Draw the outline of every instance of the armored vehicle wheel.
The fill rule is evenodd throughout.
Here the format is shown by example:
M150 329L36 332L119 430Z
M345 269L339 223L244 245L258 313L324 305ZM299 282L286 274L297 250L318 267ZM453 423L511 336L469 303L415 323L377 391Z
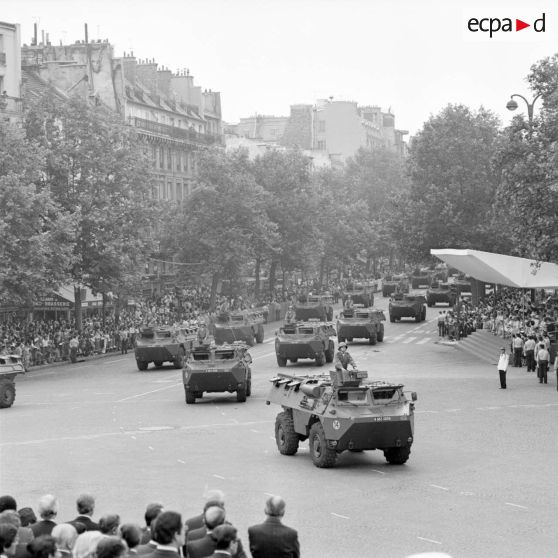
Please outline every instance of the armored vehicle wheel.
M238 387L237 394L237 402L246 402L247 397L247 393L246 386L245 387L239 388Z
M328 346L328 348L325 353L325 358L327 363L329 363L333 362L333 361L335 354L334 342L330 340Z
M327 321L332 321L333 319L333 309L332 309L327 312Z
M277 414L275 425L275 434L276 442L279 452L283 455L293 455L297 452L299 444L299 438L295 431L291 411L285 411Z
M338 337L338 343L341 343L345 341L345 339L343 337L339 336Z
M183 367L184 363L184 359L185 353L183 348L179 347L177 355L173 362L174 368L179 369Z
M390 322L393 323L396 321L394 316L390 315Z
M369 337L369 344L372 345L376 345L377 341L377 335L378 334L374 333Z
M194 404L196 400L196 398L195 394L191 391L187 389L185 391L185 398L186 404Z
M326 357L325 352L322 352L317 355L315 360L316 364L316 366L323 366L326 362Z
M419 323L421 320L422 316L422 312L419 312L415 317L415 322Z
M428 308L429 307L433 307L434 305L435 304L431 301L427 301Z
M353 338L346 338L346 342L348 343L349 342L353 342Z
M251 396L251 376L249 376L246 385L246 394L247 396Z
M15 400L16 390L14 382L10 380L2 380L0 383L0 408L8 408L12 406Z
M278 355L276 356L277 360L277 363L279 367L285 367L287 363L287 358Z
M136 360L137 366L140 371L144 371L147 370L149 362L138 360Z
M401 447L391 448L384 450L384 457L390 464L394 464L399 465L404 464L408 460L410 453L410 447L409 446L405 447Z
M161 367L163 363L162 361L154 361L154 365L157 367Z
M298 362L298 358L296 356L295 358L291 358L290 361L292 363L296 363Z
M422 319L423 321L426 320L426 308L423 308L422 313Z
M380 326L380 330L377 335L377 339L379 342L383 342L384 338L384 327L382 323Z
M334 467L337 457L336 451L327 446L327 442L323 428L320 422L316 422L310 427L309 438L309 444L310 452L314 465L321 468Z
M256 342L255 340L255 336L253 335L248 337L246 341L249 346L254 346Z
M389 296L388 295L387 291L385 290L382 291L382 296L385 297Z
M256 336L256 342L261 344L264 340L264 330L262 326L259 326L258 329Z

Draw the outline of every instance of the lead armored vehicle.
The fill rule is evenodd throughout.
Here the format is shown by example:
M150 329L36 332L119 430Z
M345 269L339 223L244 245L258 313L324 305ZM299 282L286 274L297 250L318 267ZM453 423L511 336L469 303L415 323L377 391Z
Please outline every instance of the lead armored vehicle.
M186 328L166 326L147 326L141 328L137 340L135 351L135 355L137 366L140 371L145 371L152 361L157 368L161 366L166 362L172 362L175 368L179 369L183 366L185 357L192 348L196 342L196 334L197 328Z
M278 366L285 367L288 361L295 363L300 359L311 359L315 360L317 366L321 366L327 362L332 362L334 357L334 341L329 337L337 335L335 329L331 323L315 321L287 323L282 326L276 334L275 345L275 349Z
M12 406L15 400L16 393L15 382L15 377L19 374L25 373L25 368L21 358L19 355L0 355L0 408L8 408Z
M214 336L216 344L231 343L238 341L242 341L252 346L256 343L262 343L264 339L264 329L263 324L264 322L263 313L249 310L244 310L237 312L227 312L218 315L214 325Z
M325 321L331 321L333 318L333 297L330 295L309 295L298 300L295 306L295 319L298 321L318 320Z
M369 344L374 345L379 341L382 342L384 338L384 325L382 322L386 319L382 310L371 308L366 308L361 305L355 305L350 309L345 309L340 315L337 322L337 332L338 342L351 342L355 339L360 338L368 339Z
M385 297L389 296L395 292L408 293L410 289L407 275L403 274L396 275L387 275L382 283L382 296Z
M276 416L275 435L278 451L284 455L296 455L300 442L308 439L310 452L314 465L324 468L334 466L338 455L344 451L381 450L390 464L403 464L408 460L414 437L414 402L417 398L414 391L408 399L402 384L394 384L381 381L367 382L367 371L348 371L332 371L328 374L297 376L281 373L271 379L272 384L266 403L280 404L284 410Z
M217 346L213 344L197 346L191 351L183 369L183 381L185 393L185 400L187 404L194 404L197 398L202 398L205 392L236 392L237 402L245 402L247 397L251 395L251 365L252 360L246 344L242 342L237 342L230 344L224 344Z
M406 317L415 318L416 323L426 319L426 300L424 296L420 295L412 295L394 294L389 303L389 310L390 322L394 322Z
M448 283L441 283L433 282L430 288L427 290L426 295L427 305L430 307L434 306L438 303L447 303L451 307L455 304L457 295L455 291L453 291Z

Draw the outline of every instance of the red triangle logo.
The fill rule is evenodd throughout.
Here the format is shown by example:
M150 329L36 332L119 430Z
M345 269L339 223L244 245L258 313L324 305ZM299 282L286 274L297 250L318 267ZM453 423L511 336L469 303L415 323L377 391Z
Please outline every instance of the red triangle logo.
M516 19L516 31L519 31L528 27L530 27L530 24L523 22L522 20Z

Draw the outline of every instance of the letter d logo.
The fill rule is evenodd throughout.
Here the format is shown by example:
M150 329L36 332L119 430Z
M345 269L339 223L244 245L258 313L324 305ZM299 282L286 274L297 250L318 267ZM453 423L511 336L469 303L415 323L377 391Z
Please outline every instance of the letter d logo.
M535 32L545 32L545 13L543 13L541 18L539 18L534 21L533 28Z

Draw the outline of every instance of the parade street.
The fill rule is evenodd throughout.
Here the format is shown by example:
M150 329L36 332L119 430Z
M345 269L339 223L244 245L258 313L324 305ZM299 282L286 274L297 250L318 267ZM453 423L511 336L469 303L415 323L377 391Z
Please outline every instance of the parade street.
M548 385L541 385L523 369L509 368L507 390L500 390L496 366L480 360L471 354L438 342L436 319L440 308L428 309L426 322L385 323L385 341L372 347L364 342L350 344L349 350L361 370L368 370L370 378L404 383L406 390L417 392L414 443L409 461L401 467L387 464L381 452L342 453L334 469L314 468L305 442L294 457L279 455L274 438L274 420L280 408L265 405L270 379L278 372L272 339L278 322L266 326L265 342L251 349L253 389L247 403L237 403L235 394L207 394L194 405L185 405L181 373L170 366L138 372L132 353L32 371L17 380L17 400L12 408L1 411L1 444L2 494L17 494L22 506L33 506L44 492L58 496L61 507L57 522L75 517L75 497L85 490L97 498L96 514L119 512L123 520L143 524L142 513L148 503L156 500L188 517L202 511L204 491L216 487L226 493L227 518L236 526L246 546L246 527L262 520L266 494L281 494L288 504L284 522L298 530L303 557L403 557L414 552L438 551L461 557L555 556L556 548L555 518L558 514L553 467L558 459L558 446L552 424L558 408L555 376L551 375ZM280 369L296 375L323 371L307 360ZM376 305L387 309L387 300L378 295Z

